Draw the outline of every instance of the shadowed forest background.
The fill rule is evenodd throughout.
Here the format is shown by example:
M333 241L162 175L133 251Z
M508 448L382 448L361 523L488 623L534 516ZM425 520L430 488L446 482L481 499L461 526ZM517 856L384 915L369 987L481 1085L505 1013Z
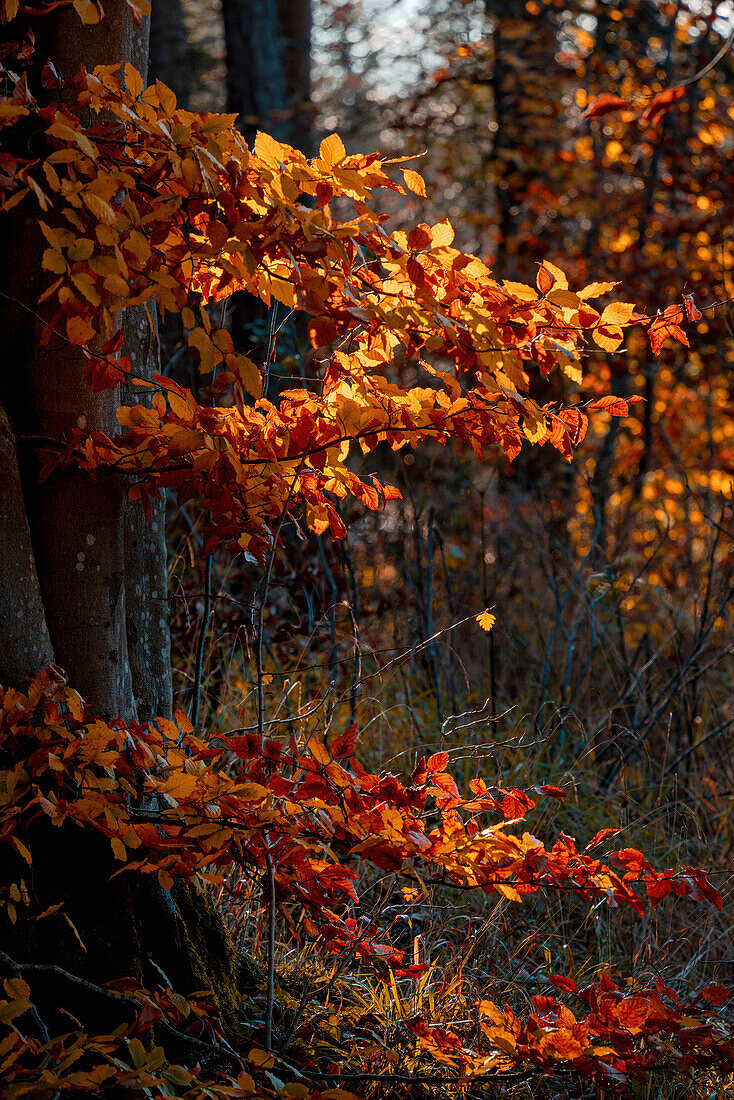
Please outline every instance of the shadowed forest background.
M17 1029L0 1044L0 1077L12 1098L78 1095L260 1096L345 1100L612 1096L734 1097L734 1048L727 992L734 982L731 871L734 854L734 515L734 3L699 0L152 0L148 81L166 84L184 112L222 113L264 164L279 163L262 132L327 166L344 162L328 134L339 133L348 154L375 151L407 168L402 187L363 196L411 256L406 269L422 289L421 249L448 246L479 257L517 302L610 297L621 312L577 353L564 330L549 338L559 369L538 372L532 395L543 409L594 407L587 430L554 447L527 429L520 453L465 437L352 447L347 464L360 488L333 494L333 515L314 524L302 500L289 512L301 458L266 552L208 518L170 471L152 518L165 534L170 646L148 679L171 678L177 730L154 684L118 726L113 770L135 826L112 840L116 860L163 847L189 813L212 858L151 860L134 904L145 914L176 908L151 940L130 935L146 992L97 973L98 947L79 963L79 1001L61 1007L82 1067L90 1066L83 988L145 1006L134 1030L103 1020L131 1054L116 1078L74 1080L48 1042L60 1001L51 983L37 1002L21 988L34 969L48 977L63 957L45 958L42 931L0 941L7 1002L0 1000L0 1024L34 1012L22 1058ZM211 352L190 306L130 307L141 333L152 332L139 370L177 400L249 414L265 398L274 406L323 394L329 355L349 354L362 329L318 339L284 287L265 302L244 290L210 297L203 323L262 376L262 389L236 385ZM445 862L420 864L431 828L444 844L454 793L475 816L465 842L471 848L490 803L531 848L536 835L561 837L547 865L572 864L614 837L628 881L647 889L645 914L619 887L571 879L555 892L537 889L532 874L483 889ZM451 359L439 349L431 365L396 341L380 364L394 389L451 386ZM208 822L243 792L258 808L225 870ZM368 793L378 841L346 842L326 812L348 818L350 787ZM552 998L560 990L592 1011L595 1048ZM274 852L284 836L296 846L306 836L314 885ZM670 1034L642 1002L653 991L680 1010ZM219 787L193 811L185 801L216 760ZM392 293L385 256L362 249L354 265L380 270L381 292ZM352 224L354 193L335 190L328 215ZM158 405L133 397L122 427L138 428ZM65 435L66 459L95 472L73 431ZM299 201L300 218L323 208L323 179ZM125 728L149 747L121 769ZM100 918L89 901L88 927L69 921L77 952ZM0 386L20 448L38 441L19 421ZM31 693L25 711L57 733L66 718L43 718ZM0 808L13 805L16 777L0 785ZM10 886L13 927L28 891ZM487 382L479 359L466 369L471 386ZM329 928L317 927L312 898L321 897ZM175 762L178 787L155 785ZM277 786L287 751L298 766ZM333 779L333 807L316 780ZM98 1064L114 1065L108 1036ZM95 864L94 840L77 862ZM14 695L0 715L12 727ZM309 262L310 237L293 266ZM157 714L161 733L140 731ZM234 158L221 169L241 182ZM354 311L374 336L377 322Z

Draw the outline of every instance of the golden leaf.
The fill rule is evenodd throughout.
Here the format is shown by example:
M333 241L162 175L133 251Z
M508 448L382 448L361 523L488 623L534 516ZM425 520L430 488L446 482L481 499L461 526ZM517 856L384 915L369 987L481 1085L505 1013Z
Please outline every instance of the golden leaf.
M330 166L336 165L346 158L346 150L340 137L336 134L331 134L322 141L320 145L320 156L324 163Z
M485 632L490 632L496 621L496 616L488 610L485 610L476 617L476 621Z
M403 172L404 181L409 190L422 197L426 197L426 189L425 182L421 176L413 170L405 169Z

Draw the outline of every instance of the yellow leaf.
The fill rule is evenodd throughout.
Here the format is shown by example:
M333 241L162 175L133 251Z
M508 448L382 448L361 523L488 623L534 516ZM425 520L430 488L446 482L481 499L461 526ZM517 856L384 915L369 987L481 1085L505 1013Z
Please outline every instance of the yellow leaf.
M102 222L110 226L115 224L117 219L115 213L109 204L94 193L88 192L82 193L82 199L92 214Z
M268 135L258 131L254 145L254 152L256 156L272 167L279 167L281 162L284 158L287 147L283 145Z
M119 838L112 838L111 843L112 849L116 859L124 862L127 858L127 851L125 846Z
M56 232L43 222L39 222L39 226L43 234L46 238L48 242L54 249L59 250L61 249L61 242Z
M0 1002L0 1023L8 1023L17 1016L22 1014L30 1008L30 1002L27 1000L15 1000L8 1002Z
M555 289L564 290L568 289L568 281L566 276L563 271L545 259L543 265L555 279L554 287Z
M252 1048L248 1055L248 1060L250 1064L262 1069L270 1069L274 1067L275 1063L273 1056L260 1049L256 1048Z
M197 351L200 359L199 368L204 375L212 372L215 365L221 361L222 357L221 353L216 349L210 338L202 328L195 328L189 333L188 340L189 347Z
M495 891L508 900L519 902L522 900L520 895L517 890L513 887L503 883L496 883L494 887Z
M236 784L229 791L246 801L255 801L266 797L269 793L267 788L262 785L255 782L246 782L248 783Z
M93 25L100 21L103 14L103 9L91 0L74 0L73 5L83 24L88 25Z
M166 395L172 412L178 419L189 423L193 423L195 408L195 402L192 396L188 393L182 394L172 391L168 391Z
M342 141L337 134L332 134L323 140L320 145L320 157L327 165L332 166L341 162L346 156L346 151Z
M575 383L580 384L583 379L582 371L578 363L574 360L559 356L558 359L560 367L563 373Z
M308 747L311 754L316 762L323 765L329 764L331 760L330 756L324 745L315 738L311 738L308 744Z
M125 83L131 95L135 98L141 95L144 87L143 79L136 69L130 63L126 63L124 67Z
M61 252L51 248L46 248L43 254L42 261L42 265L44 269L57 274L65 274L67 270L67 264Z
M584 300L597 297L610 292L618 285L616 282L595 282L590 284L582 290L578 292L578 296Z
M435 225L431 229L432 247L445 247L451 244L454 239L454 231L448 219Z
M182 770L174 772L168 776L164 787L165 793L177 799L186 798L191 794L196 785L196 777Z
M504 290L521 301L534 301L538 299L538 295L535 289L525 284L509 281L504 281L502 285Z
M260 398L262 391L262 378L261 373L255 363L245 355L240 354L227 357L227 367L236 377L246 392L256 399Z
M476 617L476 621L485 632L490 632L496 621L496 616L488 610L485 610Z
M70 126L60 122L56 122L49 127L47 132L63 141L69 142L76 145L86 154L92 159L96 159L97 151L95 147L89 139L80 131L74 129Z
M607 351L616 351L622 342L623 338L623 330L615 326L606 326L603 328L594 328L592 331L592 336L595 343L600 347Z
M84 261L90 258L94 251L94 242L88 238L79 238L72 243L68 250L68 259L74 262L79 261Z
M554 288L546 295L547 301L564 309L579 310L581 303L581 296L573 293L566 289Z
M635 307L633 303L619 302L609 303L604 310L599 321L601 326L618 325L623 325L628 324L635 312Z
M290 309L295 307L296 303L295 293L293 285L289 282L275 277L271 277L271 293L276 299Z
M403 173L405 183L409 190L417 194L422 197L426 197L426 191L425 182L421 176L413 170L405 169Z
M31 866L32 861L31 853L28 848L16 837L11 833L8 839L25 861Z

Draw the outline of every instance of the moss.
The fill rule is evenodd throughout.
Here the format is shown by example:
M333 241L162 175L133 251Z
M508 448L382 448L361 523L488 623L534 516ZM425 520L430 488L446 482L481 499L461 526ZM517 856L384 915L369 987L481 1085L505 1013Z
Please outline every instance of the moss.
M154 882L149 890L149 897L143 915L143 932L146 957L164 972L174 989L186 994L198 991L210 991L223 1017L230 1022L236 1018L239 1003L237 954L222 918L209 893L190 884L178 882L168 894Z

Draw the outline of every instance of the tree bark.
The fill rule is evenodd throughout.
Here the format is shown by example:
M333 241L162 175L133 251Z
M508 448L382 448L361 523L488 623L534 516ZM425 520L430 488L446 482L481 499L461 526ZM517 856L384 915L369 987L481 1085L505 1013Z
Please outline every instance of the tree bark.
M141 503L124 500L124 521L125 631L133 697L138 720L143 721L155 716L171 717L172 709L172 685L168 598L167 557L165 535L166 509L165 498L150 501L150 515L147 521ZM130 356L133 372L151 381L157 366L158 331L151 329L147 314L141 305L126 311L126 345L122 351ZM149 391L133 385L125 385L121 396L125 404L150 403Z
M310 0L222 0L226 43L228 109L238 114L238 126L250 143L259 129L278 139L308 151L310 124L310 62L312 17Z
M191 63L181 0L152 0L150 34L150 50L148 76L150 82L160 80L174 92L179 107L186 108L188 104Z
M4 409L0 405L0 640L0 684L22 685L42 668L54 663L54 656L45 615L26 514L15 444L10 422Z

